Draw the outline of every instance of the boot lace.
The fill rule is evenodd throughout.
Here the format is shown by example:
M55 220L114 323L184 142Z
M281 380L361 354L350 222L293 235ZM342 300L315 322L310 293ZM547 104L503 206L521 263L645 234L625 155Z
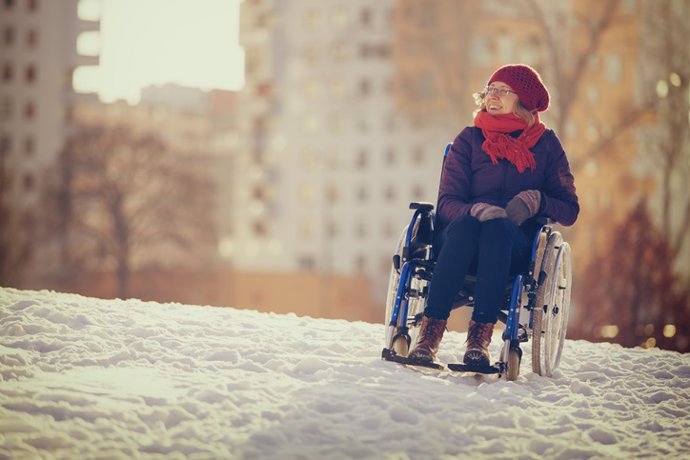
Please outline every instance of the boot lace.
M468 336L466 341L468 344L468 348L484 348L490 341L490 334L493 330L493 323L484 323L474 322L468 332Z

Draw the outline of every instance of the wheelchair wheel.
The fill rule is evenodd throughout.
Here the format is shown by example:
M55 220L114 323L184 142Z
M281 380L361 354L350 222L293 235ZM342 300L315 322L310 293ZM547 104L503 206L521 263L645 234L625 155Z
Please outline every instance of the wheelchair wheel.
M572 278L571 257L569 244L563 241L559 232L553 232L549 237L544 256L540 275L540 285L537 291L536 305L533 320L532 367L534 372L544 376L551 376L560 363L561 357L566 335L570 302Z
M520 360L520 356L517 350L511 349L509 352L507 363L506 380L509 381L516 381L519 375Z
M385 347L393 350L393 342L396 335L397 335L398 325L391 325L390 323L398 287L400 280L400 275L399 271L395 266L391 265L386 301L385 315L384 319L385 333ZM402 232L396 247L395 255L401 256L402 252L402 248L408 226L406 226ZM407 351L406 353L402 356L407 356ZM399 320L397 324L401 324Z
M418 332L419 322L415 319L421 317L424 307L424 298L420 296L428 282L415 276L410 280L410 288L406 295L408 303L407 317L399 316L396 324L391 324L392 315L399 286L407 280L401 280L400 269L392 265L390 271L384 322L385 326L385 347L400 356L406 357L409 351L410 345L415 342ZM402 258L403 247L409 225L402 230L395 254Z
M506 366L504 377L507 381L516 381L519 375L522 351L518 348L510 347L510 340L507 340L501 349L500 354L501 360Z

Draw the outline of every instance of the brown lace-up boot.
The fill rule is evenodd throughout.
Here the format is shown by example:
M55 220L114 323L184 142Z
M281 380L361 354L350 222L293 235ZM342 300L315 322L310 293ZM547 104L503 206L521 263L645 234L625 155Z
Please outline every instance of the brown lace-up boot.
M447 320L443 320L431 318L424 316L421 323L418 337L416 343L410 352L408 357L414 360L428 361L432 362L434 361L447 324Z
M493 323L481 323L471 320L469 326L467 342L467 348L463 360L465 364L476 366L490 366L490 361L489 346L492 337L494 325Z

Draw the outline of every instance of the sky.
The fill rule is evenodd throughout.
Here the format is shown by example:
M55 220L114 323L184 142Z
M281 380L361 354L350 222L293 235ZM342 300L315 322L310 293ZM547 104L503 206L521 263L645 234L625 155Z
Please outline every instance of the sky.
M112 102L121 98L133 103L138 102L140 89L149 85L171 83L205 89L239 90L243 85L243 52L239 45L239 0L102 0L102 7L96 0L82 0L80 15L87 18L101 16L101 34L84 34L77 42L78 49L89 52L100 52L100 65L98 69L83 67L75 71L74 84L78 92L98 92L102 102Z
M0 288L0 458L68 458L387 459L581 459L686 458L690 449L690 354L566 339L561 365L550 378L532 373L530 343L525 344L520 376L515 382L445 371L415 370L379 359L384 339L384 325L284 315L231 308L165 304L135 300L102 300L70 294ZM466 334L449 330L441 344L438 357L445 363L461 360ZM501 345L498 330L489 350L495 358Z

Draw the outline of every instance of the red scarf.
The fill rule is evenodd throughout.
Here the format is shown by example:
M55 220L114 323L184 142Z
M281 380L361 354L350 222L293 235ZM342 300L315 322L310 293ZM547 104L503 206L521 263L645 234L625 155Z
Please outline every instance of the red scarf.
M533 153L529 151L538 141L546 129L545 125L539 120L538 113L535 113L535 122L529 129L525 120L513 114L492 115L482 109L474 118L474 124L481 129L485 139L482 148L490 157L493 164L497 164L500 159L506 159L511 163L522 173L528 168L533 170L537 168ZM518 137L514 138L507 134L519 130L523 130Z

